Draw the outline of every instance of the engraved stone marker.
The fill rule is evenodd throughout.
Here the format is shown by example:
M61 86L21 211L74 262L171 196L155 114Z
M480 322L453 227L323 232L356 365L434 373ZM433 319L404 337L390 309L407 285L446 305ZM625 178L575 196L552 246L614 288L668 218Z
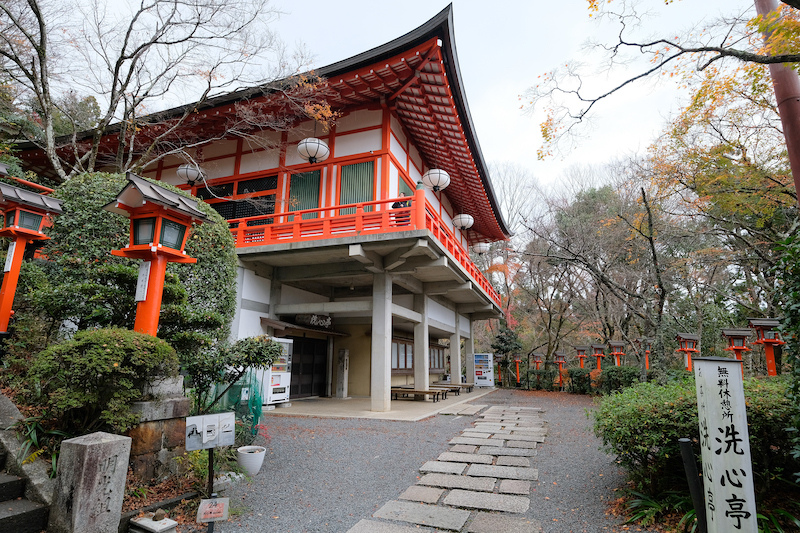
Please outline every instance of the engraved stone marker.
M101 432L62 441L58 465L58 475L53 503L51 507L48 531L55 533L107 533L118 529L121 513L132 438Z

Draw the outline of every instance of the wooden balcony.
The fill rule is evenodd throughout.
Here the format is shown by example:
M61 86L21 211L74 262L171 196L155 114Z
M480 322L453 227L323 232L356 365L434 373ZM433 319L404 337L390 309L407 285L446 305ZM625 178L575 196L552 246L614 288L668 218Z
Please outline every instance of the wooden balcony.
M427 229L440 244L464 269L475 283L500 307L501 303L500 296L470 258L469 254L427 202L423 191L419 191L412 197L408 197L304 210L228 220L237 248L361 236ZM392 208L392 204L400 200L408 202L408 207Z

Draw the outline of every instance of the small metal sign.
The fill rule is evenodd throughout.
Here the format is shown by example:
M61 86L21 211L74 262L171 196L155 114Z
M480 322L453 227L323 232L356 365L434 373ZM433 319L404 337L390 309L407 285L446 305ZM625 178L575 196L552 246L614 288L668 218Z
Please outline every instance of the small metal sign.
M228 519L229 511L229 498L217 498L213 499L202 499L198 509L196 522L207 523L211 522L224 521Z
M742 362L731 359L710 357L694 359L704 486L708 533L758 532L752 467L742 375Z
M189 451L214 448L216 447L234 445L235 439L235 414L231 412L217 414L187 417L186 422L186 430L185 449Z

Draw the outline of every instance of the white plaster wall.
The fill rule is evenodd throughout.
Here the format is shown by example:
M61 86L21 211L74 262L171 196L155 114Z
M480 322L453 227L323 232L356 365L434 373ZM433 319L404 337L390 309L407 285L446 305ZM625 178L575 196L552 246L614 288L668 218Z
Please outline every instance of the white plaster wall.
M428 315L430 318L447 325L454 329L455 327L455 312L448 308L429 298L428 299Z
M336 120L336 130L337 134L364 128L377 126L381 125L383 112L380 110L358 110Z
M436 193L427 187L425 187L426 197L427 200L431 205L434 211L438 213L440 210L440 206L441 206L439 198Z
M233 155L236 153L238 141L236 140L218 140L203 146L202 152L204 159L209 159L222 156Z
M397 140L397 139L394 135L390 135L390 151L395 157L405 170L407 166L407 155L405 150Z
M282 285L281 290L281 304L319 303L327 302L330 300L323 296L285 285Z
M461 318L459 322L462 326L460 329L461 336L467 338L470 334L469 322L469 318L460 314Z
M241 310L240 308L239 313L238 327L232 333L235 340L261 335L266 333L266 330L262 327L260 319L266 314L264 313L248 310Z
M381 131L378 129L369 131L342 135L337 135L334 150L334 157L342 157L374 151L379 151L381 148Z
M400 181L398 168L392 163L390 163L389 176L389 188L388 186L389 196L392 197L399 195L399 185Z
M235 164L235 157L232 156L227 158L204 162L200 164L206 174L208 179L213 179L230 176L234 174Z
M420 176L424 167L423 161L421 156L419 152L415 146L411 145L409 149L409 153L411 161L418 171Z
M392 116L390 124L391 131L396 135L400 143L404 147L408 145L408 141L403 129L400 123L397 119L396 116Z
M262 303L269 304L271 284L271 280L257 275L254 271L248 269L244 269L242 292L242 298L255 301Z
M272 150L266 150L254 152L246 152L242 154L240 165L240 173L244 174L252 172L277 168L279 165L279 150L276 149Z

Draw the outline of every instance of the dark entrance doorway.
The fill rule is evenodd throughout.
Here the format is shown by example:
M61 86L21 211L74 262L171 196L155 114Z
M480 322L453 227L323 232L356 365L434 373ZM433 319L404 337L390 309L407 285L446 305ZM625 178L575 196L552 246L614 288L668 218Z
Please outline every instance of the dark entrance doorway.
M313 396L324 396L326 392L327 364L327 340L301 337L288 337L293 339L293 350L291 372L290 399Z

